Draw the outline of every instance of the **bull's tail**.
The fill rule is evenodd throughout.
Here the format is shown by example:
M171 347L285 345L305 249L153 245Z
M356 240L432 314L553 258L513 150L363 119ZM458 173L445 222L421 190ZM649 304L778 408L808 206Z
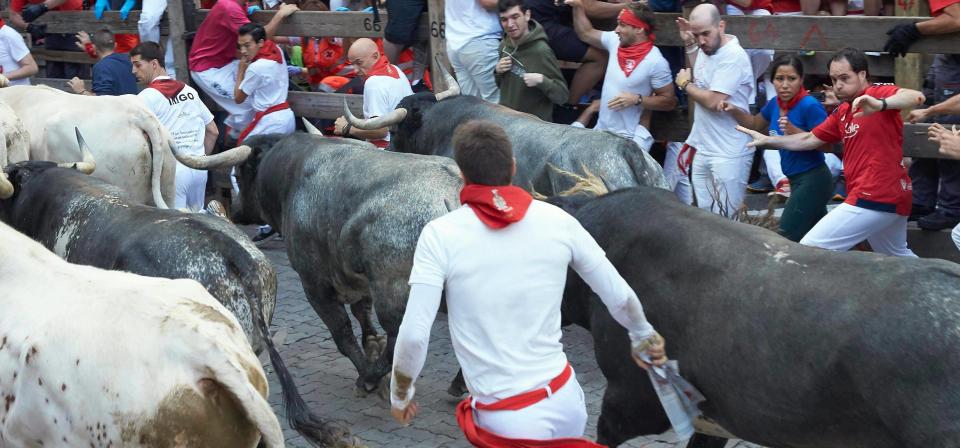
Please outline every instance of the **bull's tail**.
M168 135L165 136L163 129L158 120L151 114L144 114L141 118L140 126L141 130L148 138L148 142L151 152L152 163L151 176L151 191L156 208L169 208L162 197L161 178L163 170L164 158L164 136L167 137L168 146L174 144L172 138ZM153 118L154 123L148 123L150 118Z
M270 405L251 382L247 374L240 366L228 359L224 359L220 362L212 362L207 365L213 372L215 381L221 385L232 395L236 398L248 418L261 434L262 442L269 448L279 448L284 447L284 437L279 422Z
M250 313L255 323L263 335L273 368L276 373L280 383L285 405L288 422L291 428L303 435L312 445L319 447L347 447L362 446L358 441L354 441L348 429L323 421L316 413L311 412L299 393L294 380L282 359L273 342L266 324L260 312L254 311Z

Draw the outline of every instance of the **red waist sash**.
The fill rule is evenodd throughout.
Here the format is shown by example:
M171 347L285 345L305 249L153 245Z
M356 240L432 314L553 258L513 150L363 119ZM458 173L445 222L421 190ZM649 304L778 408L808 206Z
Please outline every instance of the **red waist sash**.
M271 113L290 108L288 102L284 101L263 111L257 112L252 120L241 133L236 144L241 145L243 141L252 131L263 117Z

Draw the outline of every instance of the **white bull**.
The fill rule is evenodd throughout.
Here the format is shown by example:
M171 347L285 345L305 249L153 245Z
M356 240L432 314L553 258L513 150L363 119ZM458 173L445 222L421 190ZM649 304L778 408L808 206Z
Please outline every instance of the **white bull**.
M87 96L71 94L45 86L13 86L0 89L0 100L9 105L22 122L29 136L30 146L29 159L65 162L79 160L79 150L76 144L75 128L79 128L89 143L99 168L93 175L123 189L133 201L165 208L174 201L176 163L169 148L169 135L155 116L134 95L114 96Z
M267 447L281 447L285 444L279 422L265 398L268 393L266 377L235 317L194 280L168 280L69 264L5 224L0 224L0 310L0 438L0 447L72 446L129 447L187 446L196 447L254 447L262 436Z
M3 167L10 163L14 163L28 160L30 147L29 136L22 122L13 110L6 104L0 101L0 163Z

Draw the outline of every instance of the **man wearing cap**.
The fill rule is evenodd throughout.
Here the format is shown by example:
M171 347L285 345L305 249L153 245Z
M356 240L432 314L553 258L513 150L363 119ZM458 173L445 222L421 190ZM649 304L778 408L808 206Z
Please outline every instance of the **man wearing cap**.
M643 3L633 3L619 13L615 32L602 32L593 28L583 9L581 0L565 0L574 10L574 27L581 40L596 48L606 50L611 56L608 60L599 107L599 115L595 129L606 130L635 141L644 150L648 152L653 143L653 138L647 129L639 122L644 110L673 110L677 104L669 64L654 45L655 36L653 25L654 13ZM588 124L578 121L574 125L584 126Z
M457 406L457 420L470 444L483 448L548 446L600 447L582 437L587 419L584 396L561 345L561 303L568 267L572 267L599 296L614 318L628 330L635 361L646 369L641 356L660 366L666 359L662 339L647 321L637 296L578 221L557 207L533 199L526 191L510 184L516 168L510 141L501 127L486 121L470 121L456 128L453 137L454 157L466 184L459 195L464 206L430 222L420 234L410 278L410 295L396 342L390 395L393 416L407 425L417 413L414 384L425 362L431 327L445 292L451 338L470 396Z
M376 43L372 39L362 38L355 41L348 51L348 59L360 75L364 77L363 102L363 114L366 119L382 116L393 111L403 98L413 94L408 80L399 67L390 63L387 58L379 49ZM367 140L379 147L384 148L389 145L390 136L388 128L365 130L353 128L348 122L345 117L341 116L336 121L334 127L334 134L346 137L351 137Z

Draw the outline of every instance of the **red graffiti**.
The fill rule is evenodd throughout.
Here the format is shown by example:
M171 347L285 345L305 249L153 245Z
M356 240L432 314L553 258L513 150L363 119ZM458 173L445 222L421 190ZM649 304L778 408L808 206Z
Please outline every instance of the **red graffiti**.
M800 43L799 48L802 49L806 49L808 48L807 44L816 32L817 41L814 47L809 49L820 50L825 50L830 48L827 45L826 40L822 32L817 24L813 24L808 30L805 34Z
M775 40L779 37L775 27L771 21L750 20L750 23L748 27L748 39L750 44L753 45L761 44ZM757 29L760 22L766 23L765 29L761 32Z

